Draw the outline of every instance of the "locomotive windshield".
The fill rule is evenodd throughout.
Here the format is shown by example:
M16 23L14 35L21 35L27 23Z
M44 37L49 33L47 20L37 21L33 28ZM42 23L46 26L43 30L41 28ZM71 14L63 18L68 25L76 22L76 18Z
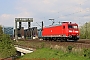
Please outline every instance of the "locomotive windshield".
M68 28L72 28L77 29L78 27L79 26L69 25L68 24Z

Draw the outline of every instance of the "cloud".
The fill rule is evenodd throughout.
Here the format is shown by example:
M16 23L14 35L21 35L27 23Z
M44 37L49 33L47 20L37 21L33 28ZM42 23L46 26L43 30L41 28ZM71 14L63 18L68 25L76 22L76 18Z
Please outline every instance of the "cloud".
M78 23L79 22L83 22L90 21L90 20L89 16L84 16L85 15L90 15L90 7L89 7L90 5L88 1L89 0L81 0L83 1L79 0L16 0L16 3L14 7L15 8L15 12L14 13L10 13L0 14L0 20L1 18L0 22L2 22L3 25L12 25L14 24L14 20L16 17L21 18L25 17L29 18L31 18L29 17L34 18L34 23L33 21L32 25L36 24L37 26L36 22L39 22L44 21L44 25L48 25L52 22L48 21L49 18L54 18L56 22L57 21L70 21ZM12 22L11 24L5 23L6 21L10 21ZM2 19L4 21L1 21ZM84 17L82 17L83 15Z
M34 14L26 11L24 12L22 12L16 15L16 17L21 18L26 18L24 17L29 18L33 16L33 15Z
M14 18L13 19L14 15L10 14L2 14L0 17L0 21L1 23L0 24L4 26L13 26Z
M18 4L18 9L20 6L21 11L23 12L27 11L27 13L31 13L32 15L29 16L33 16L35 20L34 19L35 23L37 21L38 22L39 20L39 22L43 20L45 23L43 24L48 25L49 25L50 22L48 22L49 17L50 18L54 18L56 22L57 21L69 21L76 22L77 23L82 21L83 19L85 22L86 18L88 22L90 18L89 17L85 18L87 17L83 17L81 16L86 15L90 14L88 13L90 10L90 8L88 7L83 7L84 5L88 5L85 3L89 1L84 0L80 1L82 0L67 0L69 1L63 0L22 0L22 2ZM24 4L26 5L23 5Z
M8 14L2 14L0 17L0 18L5 20L10 18L12 16Z

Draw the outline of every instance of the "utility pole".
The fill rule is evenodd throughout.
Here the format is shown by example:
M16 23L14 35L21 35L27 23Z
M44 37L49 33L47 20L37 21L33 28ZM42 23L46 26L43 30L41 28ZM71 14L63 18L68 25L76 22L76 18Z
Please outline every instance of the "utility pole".
M43 29L43 25L44 25L42 20L42 31Z
M43 21L39 23L42 23L42 25L40 25L36 22L38 25L39 26L40 26L43 31L43 25L44 25Z

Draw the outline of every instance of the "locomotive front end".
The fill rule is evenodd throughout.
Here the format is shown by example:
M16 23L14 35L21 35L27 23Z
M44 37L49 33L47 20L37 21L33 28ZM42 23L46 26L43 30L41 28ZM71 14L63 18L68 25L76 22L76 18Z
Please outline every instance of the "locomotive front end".
M68 27L68 32L69 40L73 40L77 41L79 38L79 31L78 26L75 22L75 24L69 24Z

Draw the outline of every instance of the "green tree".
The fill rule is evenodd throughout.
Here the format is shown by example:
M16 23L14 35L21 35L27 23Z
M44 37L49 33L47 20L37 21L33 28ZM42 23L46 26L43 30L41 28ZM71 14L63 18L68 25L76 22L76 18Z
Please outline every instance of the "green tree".
M85 39L90 39L90 22L87 23L87 22L82 26L80 28L80 38Z
M0 26L0 35L1 33L0 38L0 58L5 58L13 56L16 54L16 48L15 50L14 45L11 39L10 40L10 36L2 33L2 28Z
M81 26L80 29L80 37L81 39L85 39L85 26Z
M0 35L4 34L3 33L2 26L0 24Z

